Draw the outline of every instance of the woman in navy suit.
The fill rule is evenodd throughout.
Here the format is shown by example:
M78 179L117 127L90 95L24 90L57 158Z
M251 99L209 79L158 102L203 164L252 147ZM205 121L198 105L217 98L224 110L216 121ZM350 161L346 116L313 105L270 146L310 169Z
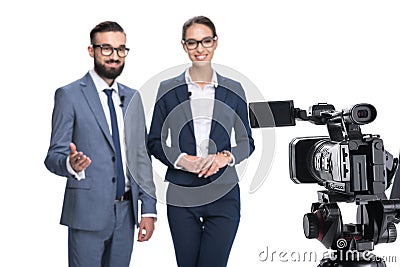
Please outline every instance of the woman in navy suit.
M183 26L182 35L182 46L192 63L181 75L160 83L148 140L148 147L151 153L168 167L165 178L169 183L167 194L167 205L168 219L178 265L184 267L221 267L227 265L229 254L240 222L240 193L235 165L249 157L255 149L249 125L246 96L240 83L220 75L213 68L211 61L218 44L218 38L213 22L205 16L198 16L188 20ZM234 137L235 145L230 143Z

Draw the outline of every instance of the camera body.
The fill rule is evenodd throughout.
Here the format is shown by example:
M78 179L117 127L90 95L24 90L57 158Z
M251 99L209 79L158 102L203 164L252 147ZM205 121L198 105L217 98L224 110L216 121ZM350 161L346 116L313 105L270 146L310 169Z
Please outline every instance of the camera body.
M379 135L362 134L360 126L374 121L377 114L375 107L369 104L357 104L349 108L337 111L333 105L325 103L321 103L311 106L308 111L293 107L293 101L281 101L250 103L250 122L253 128L266 127L295 126L295 120L308 121L317 125L327 125L329 136L296 137L289 143L289 170L292 181L296 183L317 183L328 190L349 196L366 196L371 195L379 198L384 197L384 192L389 186L397 166L393 161L393 156L384 149L383 141ZM273 115L265 115L268 113Z
M312 137L294 138L289 145L290 178L296 183L317 183L329 190L352 196L365 195L374 195L382 198L391 178L387 174L392 174L393 164L393 158L391 154L385 151L383 141L378 135L362 135L360 125L372 122L376 117L376 110L371 104L358 104L342 111L336 111L333 105L319 104L311 107L306 119L319 125L326 124L328 128L329 137Z
M332 141L327 137L315 137L295 138L290 142L289 147L290 178L296 183L317 183L323 186L327 189L350 195L358 194L377 195L382 194L387 188L387 180L386 161L387 153L384 149L382 140L377 136L365 136L361 139L336 141Z

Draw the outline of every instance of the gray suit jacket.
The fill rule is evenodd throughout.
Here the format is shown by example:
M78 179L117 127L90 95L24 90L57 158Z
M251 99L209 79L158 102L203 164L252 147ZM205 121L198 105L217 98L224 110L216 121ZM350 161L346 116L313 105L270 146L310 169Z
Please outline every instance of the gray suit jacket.
M63 208L61 218L61 223L75 229L95 231L103 229L113 218L116 184L115 180L116 172L115 151L111 135L97 91L89 73L87 73L84 77L64 87L57 89L55 96L55 101L52 120L52 130L50 146L45 161L46 167L52 172L58 175L67 177ZM155 187L153 182L151 162L146 147L146 140L147 136L145 122L145 118L141 99L138 91L129 88L121 84L118 84L119 95L124 97L123 111L125 120L125 129L128 169L133 201L134 213L136 224L138 224L138 200L141 200L141 213L156 213ZM69 146L70 142L75 143L77 150L81 151L91 158L92 163L85 171L85 179L78 181L67 171L66 160L70 152Z

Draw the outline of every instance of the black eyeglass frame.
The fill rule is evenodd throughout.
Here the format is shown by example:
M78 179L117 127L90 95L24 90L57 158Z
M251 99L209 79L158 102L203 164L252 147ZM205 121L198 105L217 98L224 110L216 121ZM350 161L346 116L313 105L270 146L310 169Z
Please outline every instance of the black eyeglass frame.
M118 56L122 58L124 58L129 54L130 48L122 47L115 48L109 45L98 45L92 44L92 46L95 50L95 48L100 48L101 54L104 56L110 56L116 51ZM104 53L104 48L106 48L111 49L111 53ZM120 54L121 51L125 51L123 55Z
M194 39L190 39L182 40L182 42L186 47L187 49L192 50L196 49L200 43L204 48L208 48L212 47L217 39L217 36L211 37L212 36L208 36L199 41ZM196 46L192 48L189 48L187 42L189 41L196 42ZM207 44L206 46L202 43L206 40L212 40L212 44L208 46Z

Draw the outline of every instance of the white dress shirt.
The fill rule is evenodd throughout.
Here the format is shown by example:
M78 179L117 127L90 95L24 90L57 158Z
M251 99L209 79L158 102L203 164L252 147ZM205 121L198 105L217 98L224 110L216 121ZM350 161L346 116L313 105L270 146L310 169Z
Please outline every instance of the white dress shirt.
M204 158L208 157L208 151L209 139L213 115L215 94L215 89L218 85L217 76L214 70L211 82L207 84L202 88L192 80L188 68L185 73L185 79L188 86L188 91L190 95L190 103L193 121L194 132L196 144L196 156Z
M185 79L188 86L189 97L193 121L194 133L196 144L196 156L206 158L208 155L208 151L209 139L211 128L213 114L215 94L215 89L218 85L217 76L215 71L213 71L212 81L203 88L202 88L194 81L192 79L189 72L189 67L185 72ZM178 169L183 169L177 165L182 156L187 155L186 153L181 153L178 157L173 166Z
M185 72L185 80L188 87L189 97L193 121L194 133L196 145L196 156L205 158L208 156L209 148L210 134L213 117L215 95L215 91L218 86L218 81L216 73L214 69L211 82L202 88L191 78L188 67ZM183 169L177 165L178 161L187 153L181 153L174 163L174 167L178 169ZM234 166L235 162L234 155L231 155L231 161L227 166Z

